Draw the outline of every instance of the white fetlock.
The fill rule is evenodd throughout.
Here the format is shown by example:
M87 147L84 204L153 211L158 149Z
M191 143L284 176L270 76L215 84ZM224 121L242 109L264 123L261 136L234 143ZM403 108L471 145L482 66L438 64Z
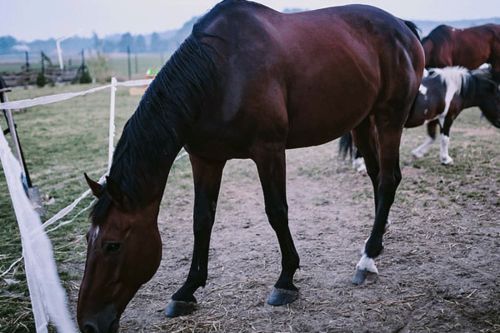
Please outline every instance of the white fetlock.
M445 165L452 165L454 161L453 160L450 156L441 156L440 159L442 164Z
M421 158L425 155L424 154L422 151L417 148L413 150L412 149L412 153L411 151L413 157L419 159L417 158Z
M363 254L363 255L358 263L357 262L356 268L359 270L364 270L373 273L378 274L378 270L373 259L369 258L366 254Z
M360 157L355 159L354 159L352 164L354 169L359 173L366 172L366 167L365 163L364 158Z
M434 141L434 139L430 137L427 137L424 143L418 147L412 150L412 154L414 158L422 158L429 150Z

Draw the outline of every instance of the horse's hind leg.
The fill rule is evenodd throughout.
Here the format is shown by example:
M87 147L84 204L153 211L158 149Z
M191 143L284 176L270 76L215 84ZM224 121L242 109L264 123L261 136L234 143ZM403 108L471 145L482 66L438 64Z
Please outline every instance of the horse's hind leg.
M352 131L354 140L365 161L367 173L369 176L373 186L374 194L374 200L375 212L377 211L378 201L378 190L379 164L376 131L372 123L370 118L366 118L359 126ZM355 284L362 284L369 273L378 274L378 272L373 259L369 259L363 256L362 260L358 263L357 268L363 274L356 274L352 281ZM363 245L363 255L365 251L365 247Z
M378 274L374 259L383 251L383 237L387 224L390 209L394 199L396 191L401 179L401 172L399 166L399 149L402 130L402 124L398 123L396 119L383 119L375 117L375 123L376 131L371 130L371 136L370 147L374 146L373 140L378 141L378 174L375 176L377 169L375 165L375 157L377 156L373 150L366 149L368 154L372 153L372 162L367 164L368 172L372 180L374 188L376 215L372 231L365 245L364 251L361 258L356 267L356 273L353 279L353 283L358 284L362 284L369 272ZM362 152L368 163L367 155L363 150Z
M296 270L299 266L299 258L288 225L288 209L286 195L286 178L285 153L284 149L273 150L273 149L256 152L254 160L256 162L264 195L266 212L269 221L277 236L282 256L282 271L267 302L271 305L282 305L290 303L297 299L298 295L298 290L293 283L293 277Z
M172 297L171 301L166 308L165 313L168 317L174 317L189 314L195 309L196 299L193 293L200 287L204 287L207 279L208 261L209 246L212 227L214 222L217 200L221 182L222 174L225 162L211 162L190 155L192 167L195 193L193 222L194 242L194 246L191 265L187 279L183 285Z
M412 151L412 155L416 158L420 158L424 156L429 150L431 145L435 142L436 136L436 128L439 122L438 120L433 120L427 123L427 132L428 136L424 142L419 146Z

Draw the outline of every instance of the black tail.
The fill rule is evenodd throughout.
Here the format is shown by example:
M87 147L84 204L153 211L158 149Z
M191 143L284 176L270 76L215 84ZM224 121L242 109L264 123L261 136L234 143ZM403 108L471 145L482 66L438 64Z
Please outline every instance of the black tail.
M417 25L414 23L410 21L404 20L405 25L413 32L418 39L420 41L421 41L420 32L421 32Z
M341 159L345 159L348 154L351 159L353 155L353 140L351 132L348 132L341 137L339 143L339 155Z

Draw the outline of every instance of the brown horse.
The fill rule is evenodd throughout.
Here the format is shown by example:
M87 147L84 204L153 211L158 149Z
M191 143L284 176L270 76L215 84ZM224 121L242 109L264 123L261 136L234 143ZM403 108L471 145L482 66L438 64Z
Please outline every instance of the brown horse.
M422 39L422 43L424 48L426 61L426 68L438 68L452 66L460 66L465 67L471 70L477 68L484 63L490 63L493 70L494 79L500 83L500 25L492 24L487 24L465 29L458 29L445 25L441 25L432 30L428 36Z
M85 332L117 332L121 314L140 286L153 276L161 260L161 242L157 224L158 213L168 174L177 153L183 147L189 152L195 187L194 212L194 247L191 267L186 281L174 295L166 311L167 316L183 315L193 311L194 292L206 283L209 245L223 169L227 159L248 158L255 161L264 194L266 215L277 236L282 256L282 271L268 300L273 306L293 302L299 295L292 279L300 261L289 229L286 193L285 149L321 145L353 129L357 142L365 157L375 193L376 216L373 228L356 271L354 282L361 283L369 272L377 273L374 260L383 250L382 239L387 219L401 176L399 165L399 148L402 129L418 91L424 67L424 54L413 25L376 8L365 6L348 6L291 14L283 14L256 3L238 0L226 0L215 7L194 26L192 33L169 60L149 87L134 114L127 123L117 146L110 174L104 186L86 178L98 200L92 211L85 272L80 289L77 314L80 329Z

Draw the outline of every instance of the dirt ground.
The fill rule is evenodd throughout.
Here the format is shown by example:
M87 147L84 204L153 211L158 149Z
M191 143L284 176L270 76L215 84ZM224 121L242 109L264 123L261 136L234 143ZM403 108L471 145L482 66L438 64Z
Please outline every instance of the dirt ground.
M483 122L478 129L475 117L472 124L459 122L453 129L450 153L455 160L455 165L447 167L439 165L437 144L422 161L413 161L408 152L423 139L423 129L406 131L401 151L403 180L399 188L391 214L392 225L385 237L385 251L376 261L380 276L362 286L355 286L350 283L364 240L368 237L373 218L373 195L368 177L354 172L348 163L337 160L337 142L317 147L288 151L287 182L290 226L301 261L301 269L295 276L296 285L300 288L300 299L287 307L268 306L265 301L280 272L280 255L277 240L265 216L262 194L254 164L250 161L230 161L225 169L211 246L207 287L197 292L198 310L188 316L172 319L165 318L163 310L170 297L184 281L189 268L192 248L192 212L193 192L188 159L179 161L171 173L159 220L163 243L163 261L154 278L141 289L129 305L121 319L121 332L500 332L500 176L499 131ZM76 299L76 292L72 293L72 304Z

